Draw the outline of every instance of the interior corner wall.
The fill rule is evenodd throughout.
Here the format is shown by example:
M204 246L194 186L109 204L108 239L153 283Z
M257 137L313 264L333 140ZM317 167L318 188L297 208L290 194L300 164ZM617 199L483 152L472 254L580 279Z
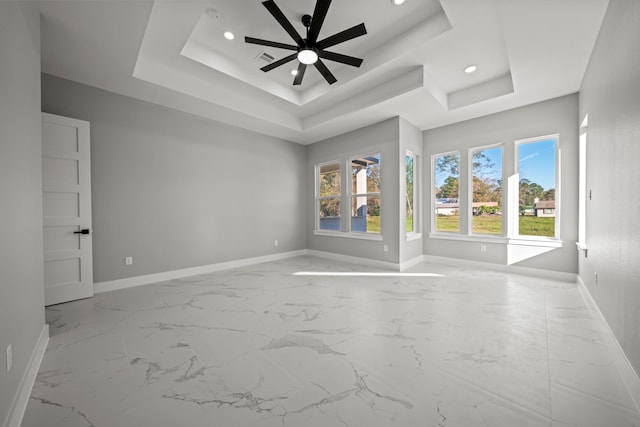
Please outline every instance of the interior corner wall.
M416 163L414 166L414 174L417 175L414 184L417 193L415 203L417 206L413 222L416 232L422 234L424 239L423 208L423 198L419 193L422 186L422 182L420 178L424 175L421 165L423 154L422 131L401 117L399 123L400 129L399 134L400 148L399 146L400 184L400 200L399 207L400 211L399 236L400 255L399 257L400 263L410 261L422 256L423 248L422 239L417 239L408 241L406 230L406 204L405 200L406 184L406 154L407 150L411 151L416 157Z
M431 169L431 155L459 150L461 155L461 184L466 174L464 161L470 148L503 143L503 171L506 176L513 175L515 168L514 141L559 133L561 152L560 176L561 184L561 202L560 237L563 243L561 247L519 262L513 265L575 274L578 270L578 256L575 243L578 236L578 161L579 157L578 122L578 94L573 94L554 99L430 130L424 132L423 179L422 195L425 201L425 212L424 219L426 231L430 230L432 218L431 205L433 173ZM486 252L480 252L480 242L428 238L424 239L424 254L507 265L507 245L502 243L481 242L487 247Z
M398 225L400 221L398 206L400 202L399 187L399 116L384 121L322 141L307 146L306 179L307 197L306 201L307 211L307 220L306 235L308 248L314 250L399 264L399 238ZM334 160L345 164L348 158L352 156L375 153L381 152L382 195L381 200L381 227L382 241L320 235L314 235L315 221L315 165ZM388 251L384 253L383 246L388 245ZM347 181L351 177L342 177Z
M305 195L305 146L207 120L164 107L48 75L42 74L42 108L44 112L90 121L91 145L94 281L101 282L305 249L304 216L301 212ZM133 256L133 265L125 266L124 258Z
M580 255L579 276L595 300L636 372L640 374L640 261L640 193L637 188L640 181L640 39L640 2L633 0L617 0L610 2L580 90L579 100L580 120L588 114L586 183L592 197L586 201L586 243L588 247L587 257Z
M40 83L40 14L33 2L3 1L0 6L0 211L0 425L6 425L12 407L44 326L44 312L42 216ZM12 348L13 366L8 373L5 368L5 351L10 344Z

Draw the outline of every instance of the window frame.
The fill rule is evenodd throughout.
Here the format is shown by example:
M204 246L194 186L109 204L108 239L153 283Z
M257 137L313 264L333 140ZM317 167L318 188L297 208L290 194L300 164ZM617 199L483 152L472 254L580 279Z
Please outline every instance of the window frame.
M353 217L352 212L352 207L353 199L359 197L366 197L368 201L368 197L379 197L380 201L380 205L382 208L382 154L379 150L374 152L365 154L349 156L347 159L348 182L345 196L348 202L345 206L349 210L347 232L359 236L382 236L383 232L382 215L382 211L380 214L380 231L376 232L370 232L352 231L352 221ZM380 170L380 183L378 192L353 193L353 187L352 183L353 177L353 161L365 157L377 157Z
M458 155L458 206L460 203L460 185L462 157L460 150L452 150L446 152L436 153L431 155L431 177L432 181L431 190L431 223L430 227L431 227L430 235L438 236L464 236L461 232L461 217L460 215L457 231L450 231L436 230L436 182L437 184L436 175L436 158L454 154ZM460 210L460 205L457 209Z
M560 167L561 163L561 141L559 133L558 133L520 139L514 141L514 181L510 188L510 226L508 231L511 241L518 242L516 241L545 242L554 243L561 242L560 234L561 216L561 171ZM554 236L521 235L519 231L519 200L520 162L519 160L520 148L523 144L533 143L548 140L555 139L555 189L554 198L555 206L554 229Z
M319 162L314 165L314 228L312 231L313 235L336 237L355 239L381 241L383 240L383 228L381 222L380 232L369 233L357 232L351 232L351 161L360 157L371 156L371 151L369 154L348 156L326 161ZM340 211L340 230L336 230L320 229L320 167L331 164L338 164L341 176ZM374 150L373 154L379 156L381 180L384 175L384 171L382 165L382 150ZM382 207L384 198L381 181L379 194L380 200L380 204ZM330 198L336 196L325 196L322 198Z
M342 162L339 160L331 160L316 164L315 167L315 221L315 231L318 231L328 233L338 233L342 231L342 219L343 203L342 196L344 193L344 183L342 167ZM329 230L320 228L320 222L321 218L320 213L320 206L321 200L335 199L336 197L340 202L340 230ZM340 194L337 196L320 196L320 184L321 168L328 165L332 165L337 163L340 174Z
M406 241L418 239L422 238L420 219L420 205L419 201L420 195L420 156L407 148L406 148L403 166L404 174L404 187L405 205L404 225L403 229L405 234ZM412 158L413 168L413 185L412 198L413 202L412 207L412 231L406 231L407 217L407 212L406 210L407 202L406 198L407 194L406 184L407 186L407 176L406 163L408 157Z
M578 239L576 243L577 249L584 252L585 259L588 255L587 230L586 224L587 222L587 210L588 200L591 200L591 193L587 188L587 158L588 136L588 113L580 125L579 144L579 200Z
M467 215L468 222L467 227L469 236L476 236L484 238L504 238L507 234L507 226L504 213L505 203L505 169L504 165L505 161L505 143L496 143L468 148L468 197L469 215ZM500 167L501 171L500 175L501 183L501 208L503 212L501 216L501 233L477 233L473 231L473 214L474 192L473 179L474 175L473 168L473 153L484 150L499 148L502 150L501 155L501 163Z

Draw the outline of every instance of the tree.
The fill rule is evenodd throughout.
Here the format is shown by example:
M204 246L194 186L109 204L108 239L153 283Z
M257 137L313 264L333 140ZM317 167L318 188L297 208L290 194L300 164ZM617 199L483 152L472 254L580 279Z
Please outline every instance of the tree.
M544 193L544 188L537 183L533 183L529 180L525 178L522 178L519 183L519 200L521 208L522 206L533 207L536 198L541 199Z
M496 202L500 203L501 199L501 185L499 180L488 178L480 178L476 176L473 176L473 202Z
M439 188L437 194L436 194L438 198L442 198L457 199L459 196L459 181L458 177L448 176L445 180L444 184Z
M457 176L459 175L459 158L457 154L449 154L447 155L439 156L436 160L436 171L439 173L449 173L450 175Z
M545 191L543 195L541 200L550 201L556 200L555 199L555 189L550 189L546 191Z
M487 170L493 170L494 165L490 158L486 154L484 151L475 151L472 157L472 164L473 174L477 176L484 177Z
M329 217L340 216L340 205L341 183L340 171L333 171L320 174L320 196L338 196L333 198L322 199L320 202L320 217Z
M406 174L406 214L407 218L413 218L413 210L414 202L413 204L414 190L414 182L413 184L414 176L414 158L410 156L406 156L405 160Z

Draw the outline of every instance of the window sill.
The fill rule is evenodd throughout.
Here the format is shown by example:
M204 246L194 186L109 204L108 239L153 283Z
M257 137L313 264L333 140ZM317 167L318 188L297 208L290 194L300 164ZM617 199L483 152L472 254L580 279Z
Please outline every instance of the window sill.
M516 238L509 238L508 243L512 245L531 246L544 247L557 248L561 248L563 245L563 241L558 239L545 238L527 237L518 237Z
M503 236L495 235L497 236L473 235L463 235L451 233L435 232L437 233L430 233L429 236L430 239L438 239L447 240L462 241L475 242L503 244L509 241Z
M429 239L437 239L457 241L475 242L499 244L504 244L526 246L561 248L563 244L562 240L548 238L532 237L525 237L509 238L502 236L467 235L443 233L429 233Z
M422 239L422 233L408 233L410 234L406 234L405 240L408 242L411 241L418 240Z
M384 237L380 234L366 233L344 232L324 230L313 230L313 235L323 236L344 238L359 239L363 240L382 241Z

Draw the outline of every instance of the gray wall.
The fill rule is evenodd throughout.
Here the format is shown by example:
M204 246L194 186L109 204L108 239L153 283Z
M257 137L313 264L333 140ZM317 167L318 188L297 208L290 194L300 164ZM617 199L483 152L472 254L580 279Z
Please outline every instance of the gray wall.
M515 264L523 267L536 268L571 273L578 273L578 259L575 243L577 241L578 193L578 96L574 94L559 98L435 129L424 132L424 149L423 164L424 176L423 195L425 202L424 219L427 233L430 228L432 214L430 205L432 181L431 162L431 155L459 149L461 156L461 194L466 194L465 175L467 169L465 161L469 148L500 143L504 143L503 156L503 173L510 177L515 171L514 141L516 140L559 133L561 152L560 178L561 182L561 214L560 230L563 247L530 258ZM507 244L481 242L487 246L487 252L480 252L480 241L459 241L424 238L424 254L501 264L507 264ZM465 225L461 223L461 231L466 230ZM506 215L509 211L503 210Z
M46 112L86 120L91 123L92 192L94 263L94 281L99 282L296 250L305 249L305 215L301 208L305 196L305 147L300 145L194 117L180 112L48 75L42 75L42 109ZM125 256L133 256L134 265L124 266Z
M40 80L40 23L38 11L31 2L0 2L0 256L0 424L4 423L41 332L44 325L44 312L42 222ZM5 371L5 350L10 343L13 350L13 366L10 372Z
M596 301L636 371L640 373L640 257L640 194L638 190L640 177L640 2L633 0L611 1L580 91L580 119L588 114L587 151L587 189L592 190L592 200L587 202L587 232L588 258L580 257L579 275ZM595 285L595 273L599 275Z
M306 169L307 195L305 201L307 208L307 225L306 229L307 245L309 249L395 263L399 263L399 229L400 213L398 207L400 199L399 190L399 123L400 119L396 117L367 127L313 144L307 147L307 165ZM316 164L334 160L346 161L349 156L374 153L381 152L382 195L381 202L381 229L384 241L375 241L328 236L318 236L313 234L315 215L315 186L314 169ZM383 245L388 245L388 252L383 251Z

